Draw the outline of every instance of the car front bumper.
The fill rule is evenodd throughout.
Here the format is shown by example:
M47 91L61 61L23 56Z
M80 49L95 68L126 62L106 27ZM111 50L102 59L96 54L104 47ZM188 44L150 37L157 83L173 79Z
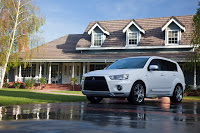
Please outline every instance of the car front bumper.
M82 92L84 95L91 96L108 97L128 97L130 93L133 83L129 80L112 80L108 77L104 76L108 89L107 91L98 91L95 87L99 85L101 84L98 81L94 86L94 88L93 88L89 90L87 88L83 88L87 86L84 85L85 81L83 79L82 84ZM120 90L118 90L117 87L120 86L123 88ZM91 88L91 86L89 87Z

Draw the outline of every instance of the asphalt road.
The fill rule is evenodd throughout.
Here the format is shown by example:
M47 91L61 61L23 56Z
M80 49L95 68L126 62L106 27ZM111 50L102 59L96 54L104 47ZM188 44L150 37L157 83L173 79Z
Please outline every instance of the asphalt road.
M93 104L86 102L62 103L25 105L0 107L0 132L7 132L5 133L14 132L30 132L45 132L58 133L62 132L85 133L115 133L113 132L122 133L127 133L131 132L138 133L174 133L189 133L200 133L200 102L186 102L179 104L172 104L165 102L150 101L146 101L144 105L132 105L128 104L126 100L112 99L107 99L99 104Z

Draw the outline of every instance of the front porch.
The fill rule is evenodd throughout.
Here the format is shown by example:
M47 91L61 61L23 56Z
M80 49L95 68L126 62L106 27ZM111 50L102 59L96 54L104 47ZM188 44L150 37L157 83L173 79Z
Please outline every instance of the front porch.
M80 84L81 82L82 75L86 73L91 71L103 69L109 65L111 63L100 63L76 62L73 63L69 62L47 62L43 63L39 62L32 63L32 65L33 66L24 68L24 66L22 65L14 69L9 70L8 77L8 82L11 82L19 80L22 82L25 82L25 80L30 79L34 79L35 81L35 83L39 83L39 79L43 76L46 80L48 84L70 84L72 78L77 78L78 80L77 84Z

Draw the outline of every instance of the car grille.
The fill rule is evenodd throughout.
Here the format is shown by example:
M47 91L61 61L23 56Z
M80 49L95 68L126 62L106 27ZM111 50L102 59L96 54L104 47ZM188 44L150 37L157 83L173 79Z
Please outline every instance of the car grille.
M91 77L86 77L84 83L84 90L97 91L109 91L107 83L104 77L101 77L93 76Z

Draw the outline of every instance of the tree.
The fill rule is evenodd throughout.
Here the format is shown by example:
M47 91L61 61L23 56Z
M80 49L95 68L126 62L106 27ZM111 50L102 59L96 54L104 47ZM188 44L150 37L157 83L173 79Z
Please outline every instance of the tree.
M3 68L2 76L0 84L0 88L2 88L3 84L3 80L5 76L7 66L12 66L16 67L20 64L20 60L19 55L21 50L24 50L25 55L23 59L24 65L26 67L28 60L31 56L30 55L30 49L32 45L37 44L37 38L36 33L39 32L39 27L43 25L45 20L44 19L40 14L40 10L33 2L33 0L0 0L0 61Z
M193 71L193 69L196 73L196 66L200 66L200 0L198 3L198 7L196 13L193 17L193 21L192 25L193 29L191 36L191 44L193 45L194 53L188 56L188 62L184 64L184 70L189 71Z

